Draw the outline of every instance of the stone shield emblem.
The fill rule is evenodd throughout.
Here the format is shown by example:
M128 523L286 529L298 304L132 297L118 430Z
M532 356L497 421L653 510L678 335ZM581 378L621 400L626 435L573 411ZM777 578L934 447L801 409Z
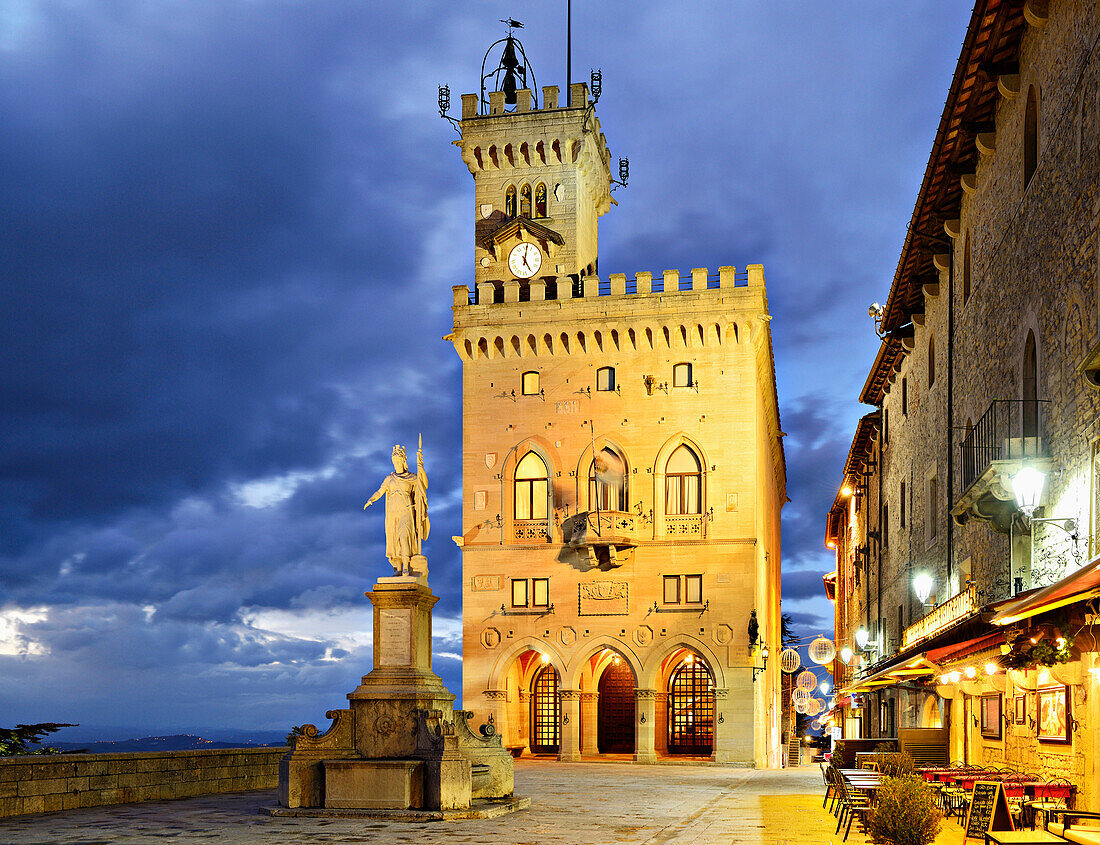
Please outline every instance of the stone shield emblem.
M484 460L485 464L488 469L492 469L496 465L497 459L497 453L486 453Z

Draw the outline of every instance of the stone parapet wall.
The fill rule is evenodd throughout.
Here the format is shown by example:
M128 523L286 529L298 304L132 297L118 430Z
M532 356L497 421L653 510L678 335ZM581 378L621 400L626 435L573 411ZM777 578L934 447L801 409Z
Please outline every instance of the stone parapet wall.
M276 788L278 784L278 765L287 748L275 747L159 752L55 755L0 758L0 817L56 811L75 808L193 797L200 795Z

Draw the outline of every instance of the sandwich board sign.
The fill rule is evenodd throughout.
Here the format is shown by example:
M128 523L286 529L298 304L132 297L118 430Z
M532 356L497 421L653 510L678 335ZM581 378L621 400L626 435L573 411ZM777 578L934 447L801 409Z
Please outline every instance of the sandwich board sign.
M1014 824L1001 783L978 781L974 784L965 826L964 845L969 838L983 842L987 831L1014 831Z

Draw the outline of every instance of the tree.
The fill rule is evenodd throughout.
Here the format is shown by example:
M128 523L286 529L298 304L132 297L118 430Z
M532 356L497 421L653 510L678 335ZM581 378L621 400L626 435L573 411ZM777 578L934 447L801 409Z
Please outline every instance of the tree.
M59 749L47 746L43 747L38 747L44 737L65 727L74 727L78 725L69 723L37 723L35 724L18 724L13 728L0 728L0 757L9 756L58 754L63 752Z

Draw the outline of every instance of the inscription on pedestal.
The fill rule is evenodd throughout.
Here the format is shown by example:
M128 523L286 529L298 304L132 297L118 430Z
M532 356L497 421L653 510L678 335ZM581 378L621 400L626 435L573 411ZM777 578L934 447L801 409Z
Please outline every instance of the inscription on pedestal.
M379 638L377 659L379 666L408 666L411 662L411 609L401 609L397 610L380 610Z

